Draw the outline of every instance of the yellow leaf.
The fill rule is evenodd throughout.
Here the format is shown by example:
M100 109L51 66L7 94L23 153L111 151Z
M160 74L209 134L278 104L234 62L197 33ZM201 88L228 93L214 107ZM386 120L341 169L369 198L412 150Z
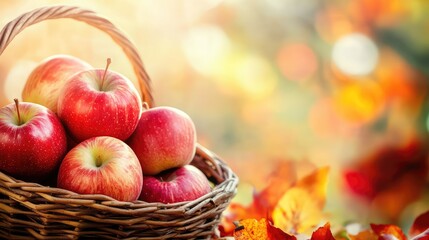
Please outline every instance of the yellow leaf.
M304 233L313 230L323 219L323 211L322 213L326 198L326 191L328 168L322 168L318 170L300 180L296 185L285 192L278 202L272 213L272 218L275 226L291 234Z
M319 224L322 216L322 212L317 203L317 202L312 200L310 194L305 189L294 187L287 191L283 196L274 210L272 216L275 226L289 233L293 234L302 233L306 231L311 230L317 225Z

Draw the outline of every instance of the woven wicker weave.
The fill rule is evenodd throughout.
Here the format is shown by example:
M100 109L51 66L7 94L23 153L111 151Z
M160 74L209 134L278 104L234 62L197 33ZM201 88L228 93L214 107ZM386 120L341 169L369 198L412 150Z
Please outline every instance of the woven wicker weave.
M192 163L205 173L215 186L211 192L193 201L172 204L148 203L142 201L128 202L121 202L103 195L81 195L66 190L18 180L0 171L0 239L207 239L211 237L220 220L221 215L236 192L238 178L229 167L212 152L198 144L196 154ZM152 106L153 102L148 74L145 71L141 59L134 46L123 33L116 28L110 21L98 15L94 12L76 7L64 6L56 6L36 9L20 16L6 25L0 33L0 55L17 34L30 25L49 19L68 18L84 22L107 33L123 50L132 65L138 80L143 100Z

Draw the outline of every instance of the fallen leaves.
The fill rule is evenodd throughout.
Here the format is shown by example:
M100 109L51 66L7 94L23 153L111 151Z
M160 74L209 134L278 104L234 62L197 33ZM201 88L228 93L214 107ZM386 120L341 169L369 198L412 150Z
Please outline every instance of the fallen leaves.
M401 229L398 226L389 224L370 224L370 228L361 231L355 235L347 233L345 229L340 229L338 233L334 236L332 233L330 223L326 222L325 224L319 227L311 233L311 238L304 238L311 240L406 240L408 239ZM234 240L295 240L299 239L295 235L286 233L272 224L271 222L264 218L259 220L253 219L245 219L238 222L238 225L233 234ZM415 232L418 234L409 239L411 240L429 240L429 228L424 229L426 230ZM424 224L429 224L426 220Z
M255 192L253 196L253 200L251 204L247 206L244 206L238 203L232 203L229 208L229 216L226 217L233 220L253 218L256 219L266 218L271 219L271 212L274 208L279 200L287 189L291 187L297 178L295 168L296 170L296 163L290 161L286 161L277 165L274 172L269 177L267 186L259 192Z
M327 222L324 226L320 227L314 232L313 233L310 240L335 240L334 236L333 236L331 231L330 228L330 224L328 223Z
M401 240L407 240L407 238L399 227L395 225L377 224L372 224L370 225L373 232L378 236L379 236L379 239L388 240L392 239Z
M278 202L272 213L272 218L275 225L287 232L295 234L305 232L312 229L319 224L323 217L322 211L326 200L326 188L329 169L325 167L317 170L299 181L292 187L285 192Z
M325 167L316 170L302 178L298 179L295 171L298 166L291 162L285 162L279 165L275 172L271 175L270 184L260 192L254 194L252 203L246 207L235 203L231 204L226 220L229 220L229 226L233 220L248 219L265 219L284 231L291 234L303 233L311 230L320 223L323 217L323 209L326 199L326 190L329 168Z
M406 236L400 227L393 224L371 224L356 234L349 233L346 228L337 228L334 235L330 224L325 218L323 211L326 200L326 191L329 169L328 167L319 168L302 177L296 171L298 166L290 162L286 162L279 166L269 180L266 188L254 193L252 202L247 206L236 203L231 204L219 228L220 236L228 238L232 237L237 240L252 240L256 239L267 240L295 240L299 239L320 240L408 240ZM410 240L429 240L429 210L416 218L409 231ZM368 189L370 181L357 188L361 193L368 194L367 197L375 198L372 191ZM361 171L362 175L357 174L350 176L350 180L359 182L366 173ZM402 150L399 154L409 154Z

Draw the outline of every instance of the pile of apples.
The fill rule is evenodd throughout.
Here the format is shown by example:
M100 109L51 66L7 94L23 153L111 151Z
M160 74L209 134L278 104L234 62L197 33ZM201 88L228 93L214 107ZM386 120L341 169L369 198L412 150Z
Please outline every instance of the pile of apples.
M108 69L111 62L109 58L105 69L95 69L81 59L66 55L56 55L42 61L29 75L22 93L23 102L12 103L0 108L0 171L19 179L41 183L54 178L57 187L73 191L80 194L103 194L120 201L134 201L139 199L148 202L172 203L195 200L211 191L211 184L201 171L190 164L196 151L196 131L193 121L186 113L176 108L166 106L149 108L142 100L137 90L129 79L118 73Z

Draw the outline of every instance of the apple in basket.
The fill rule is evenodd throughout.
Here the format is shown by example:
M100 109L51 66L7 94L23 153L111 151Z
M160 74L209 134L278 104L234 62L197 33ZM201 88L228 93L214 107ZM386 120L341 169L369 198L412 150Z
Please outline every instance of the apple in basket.
M61 89L70 77L76 73L85 70L92 69L91 65L78 58L67 55L55 55L43 60L30 74L25 84L22 94L23 101L37 103L47 107L56 113L57 111L57 103L60 92Z
M65 131L60 121L53 111L39 104L26 102L19 102L16 98L14 103L8 104L0 109L0 170L16 178L32 181L39 182L55 173L59 166L61 161L65 154L67 145Z
M139 199L148 202L174 203L178 202L191 201L203 196L211 191L211 187L209 182L205 175L197 168L192 165L184 165L186 166L167 170L155 176L145 175L143 179L143 187Z
M170 107L154 107L143 111L137 127L135 131L127 141L129 145L134 151L139 159L142 166L144 175L155 175L165 170L183 166L191 162L194 156L196 149L196 131L195 126L191 118L184 112L176 108Z
M81 194L103 194L120 201L133 201L138 199L142 189L143 176L140 164L136 156L130 147L120 140L112 137L103 136L88 139L80 143L66 154L60 166L58 174L57 186Z
M72 76L67 82L62 89L58 101L58 115L73 139L79 142L92 137L101 136L109 136L124 140L128 138L136 128L142 110L141 97L131 81L121 74L106 70L111 62L108 58L106 69L95 69L82 71Z

